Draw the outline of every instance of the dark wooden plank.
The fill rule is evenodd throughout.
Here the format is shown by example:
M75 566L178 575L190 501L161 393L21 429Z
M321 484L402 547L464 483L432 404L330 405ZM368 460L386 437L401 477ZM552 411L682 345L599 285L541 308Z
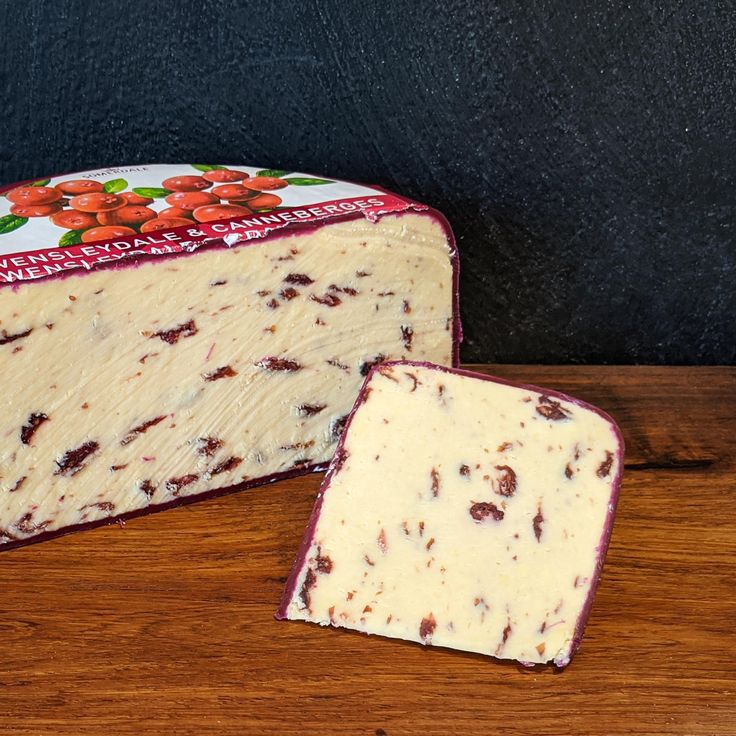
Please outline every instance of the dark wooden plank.
M627 470L607 565L581 652L562 674L549 669L526 671L490 659L297 623L277 622L272 617L321 477L296 479L129 522L124 528L108 527L0 555L0 710L4 732L15 734L276 734L283 736L338 734L527 734L630 734L733 735L736 728L736 675L732 659L736 652L736 484L734 480L736 421L736 370L726 368L492 366L484 371L569 391L610 411L622 426L627 444Z

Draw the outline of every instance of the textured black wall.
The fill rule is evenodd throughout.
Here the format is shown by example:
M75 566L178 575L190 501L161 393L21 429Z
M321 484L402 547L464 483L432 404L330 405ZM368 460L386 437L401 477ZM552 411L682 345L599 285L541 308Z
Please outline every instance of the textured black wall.
M15 2L0 0L1 84L0 183L80 168L159 161L231 161L298 169L382 184L443 209L457 232L462 254L462 308L467 337L462 356L467 361L734 363L736 357L736 8L732 2L684 3L668 0L627 4L552 0L407 2L330 1L228 2L223 0L167 2Z

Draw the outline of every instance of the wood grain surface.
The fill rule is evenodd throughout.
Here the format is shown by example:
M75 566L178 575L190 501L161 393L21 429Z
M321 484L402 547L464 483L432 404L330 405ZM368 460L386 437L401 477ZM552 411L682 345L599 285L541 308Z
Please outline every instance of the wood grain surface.
M128 522L127 526L103 528L0 554L0 719L3 734L195 734L300 736L346 734L401 736L405 734L535 734L733 736L736 732L736 500L736 368L482 366L482 370L567 391L601 406L618 420L627 442L626 471L607 564L581 651L567 670L524 669L488 658L272 619L322 476L295 479Z

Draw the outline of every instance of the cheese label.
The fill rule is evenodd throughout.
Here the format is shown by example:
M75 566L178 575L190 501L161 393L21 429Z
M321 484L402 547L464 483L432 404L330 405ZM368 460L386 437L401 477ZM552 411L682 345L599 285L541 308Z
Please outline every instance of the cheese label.
M55 276L73 269L86 269L132 257L146 258L193 251L205 245L232 245L263 237L286 228L302 228L327 219L364 217L375 222L381 215L409 210L424 210L428 207L378 188L296 172L237 165L157 164L105 168L5 186L0 192L0 285Z

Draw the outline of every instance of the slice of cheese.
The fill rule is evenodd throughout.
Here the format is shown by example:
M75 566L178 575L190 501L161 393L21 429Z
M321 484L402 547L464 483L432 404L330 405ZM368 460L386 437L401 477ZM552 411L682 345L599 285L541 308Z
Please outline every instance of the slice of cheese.
M326 467L364 377L377 361L414 356L450 364L456 360L459 329L456 319L456 254L446 222L435 212L422 208L366 217L359 211L272 231L268 236L227 244L214 236L190 250L169 251L65 270L45 278L29 277L0 288L0 358L5 385L0 416L0 550L84 526L148 512L208 494L224 492ZM236 233L231 220L221 227Z
M404 360L373 368L354 408L320 493L277 617L304 620L534 664L549 662L565 667L580 641L607 547L622 472L623 440L613 420L598 409L565 395L530 386L517 385L474 373Z

